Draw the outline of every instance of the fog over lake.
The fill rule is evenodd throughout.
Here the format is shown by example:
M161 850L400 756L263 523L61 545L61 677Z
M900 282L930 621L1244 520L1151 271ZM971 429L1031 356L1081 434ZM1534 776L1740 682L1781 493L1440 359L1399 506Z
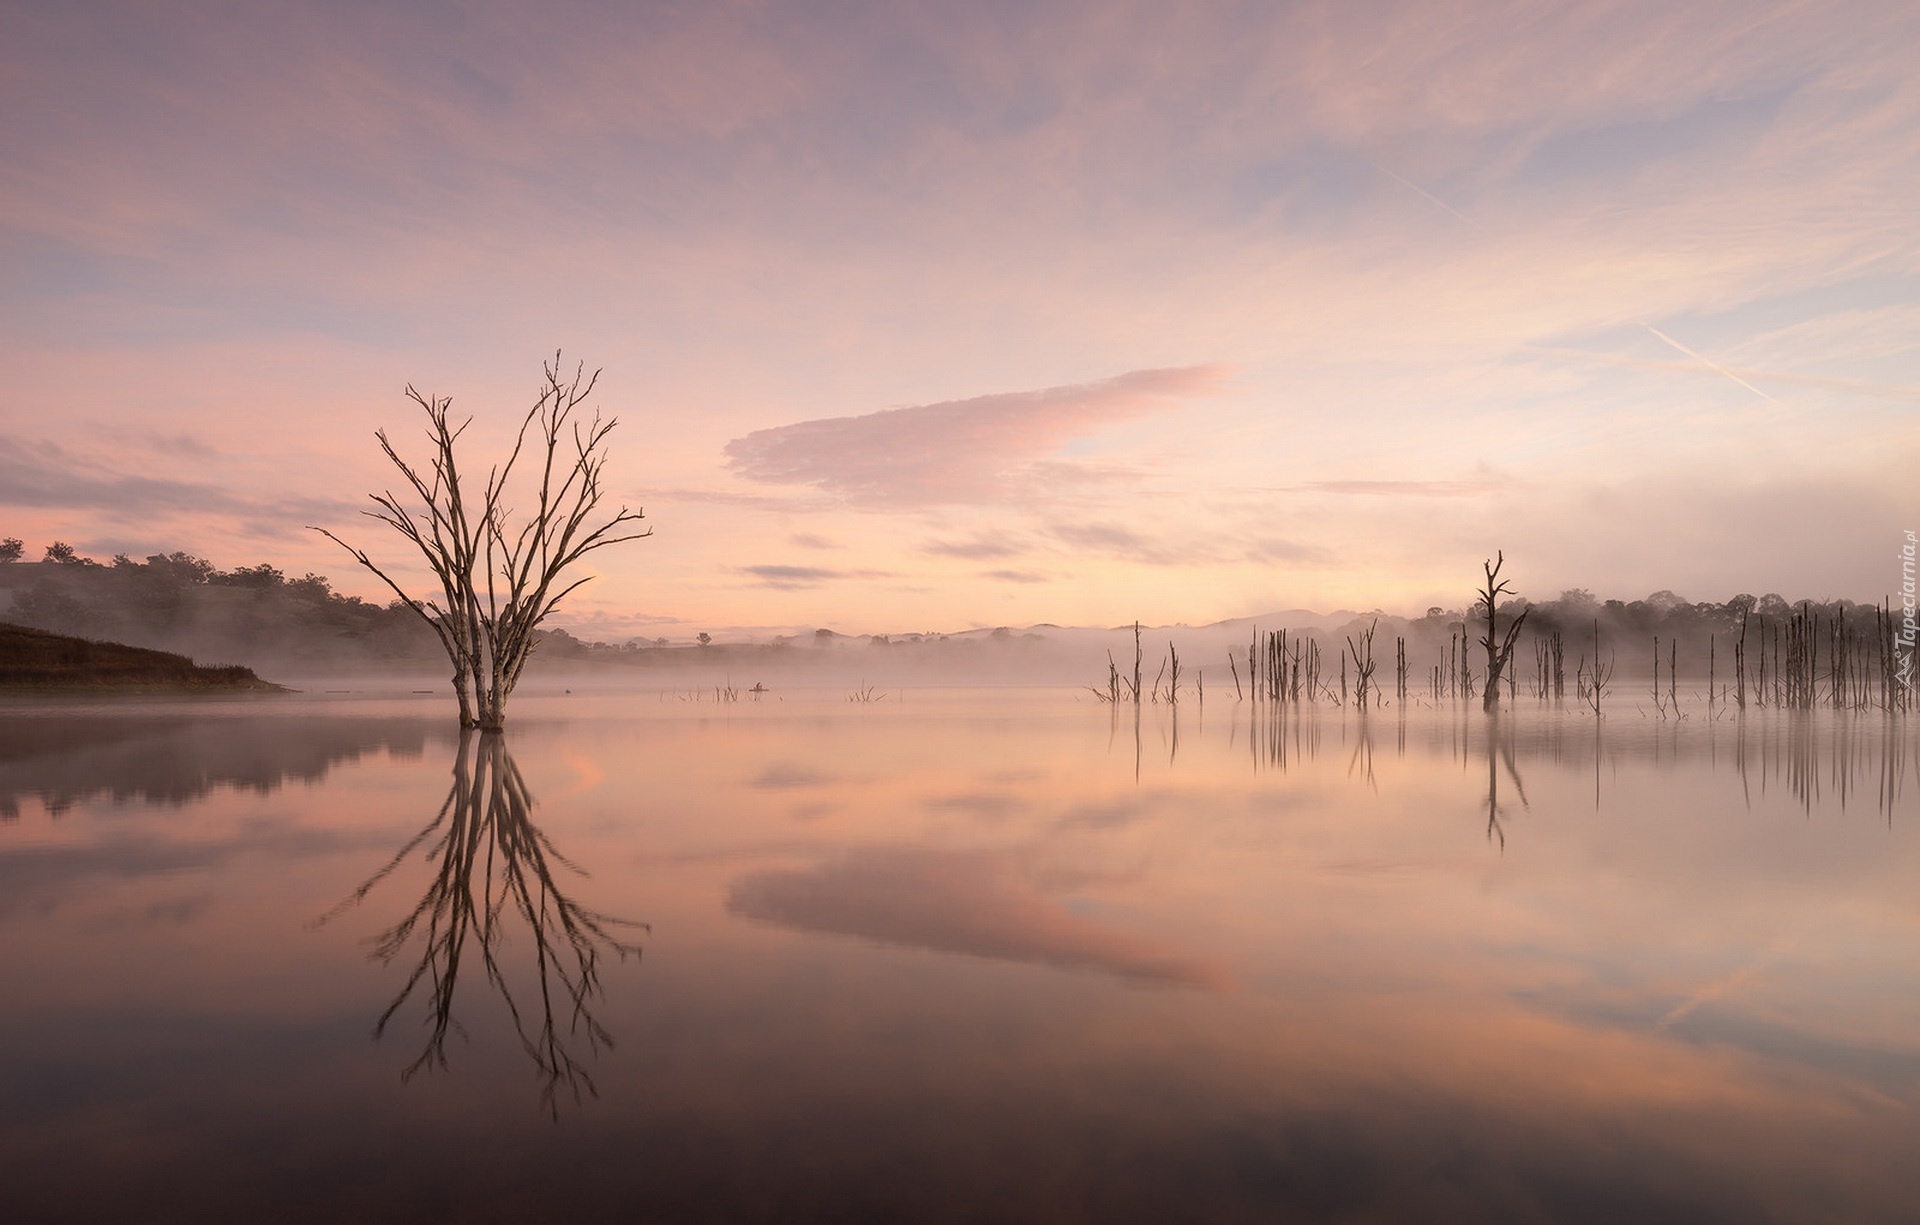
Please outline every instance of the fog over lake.
M1221 698L1118 709L1069 690L791 689L721 702L712 690L523 691L505 735L459 735L444 699L361 687L271 700L11 700L0 708L0 1137L12 1220L1303 1220L1908 1220L1920 1133L1920 833L1913 724L1876 710L1588 711L1522 697L1497 716L1443 700L1361 713Z

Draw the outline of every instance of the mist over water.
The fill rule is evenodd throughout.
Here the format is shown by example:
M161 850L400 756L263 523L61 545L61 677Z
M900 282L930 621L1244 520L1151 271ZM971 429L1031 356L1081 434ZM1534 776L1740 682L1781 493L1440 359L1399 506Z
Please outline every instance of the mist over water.
M1917 742L1910 721L1876 711L1621 707L1603 719L1526 699L1490 719L1472 702L1355 710L1197 699L1113 708L1083 690L793 689L727 698L706 685L622 691L530 682L503 737L459 736L446 703L390 681L266 702L12 703L0 709L1 1140L19 1220L132 1219L164 1201L192 1219L1239 1220L1436 1219L1904 1220L1920 1084Z

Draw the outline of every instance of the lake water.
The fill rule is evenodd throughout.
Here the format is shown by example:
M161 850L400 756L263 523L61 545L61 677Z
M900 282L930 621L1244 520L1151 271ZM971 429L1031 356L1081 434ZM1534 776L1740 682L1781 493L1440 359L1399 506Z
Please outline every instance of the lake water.
M0 1215L9 1221L675 1220L698 1221L1911 1221L1920 1190L1920 824L1915 724L1874 714L1696 711L1664 722L1625 706L1603 722L1522 701L1493 723L1474 710L1320 711L1269 719L1231 701L1117 711L1068 692L906 690L861 703L836 690L722 703L702 694L523 694L505 737L459 737L441 700L363 693L233 702L10 703L0 711Z

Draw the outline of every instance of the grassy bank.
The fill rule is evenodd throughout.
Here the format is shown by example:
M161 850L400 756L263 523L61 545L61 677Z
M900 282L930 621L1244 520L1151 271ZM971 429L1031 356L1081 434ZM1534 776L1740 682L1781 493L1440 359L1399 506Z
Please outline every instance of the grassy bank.
M0 692L288 692L259 678L251 669L239 666L201 667L185 656L113 643L88 640L0 622Z

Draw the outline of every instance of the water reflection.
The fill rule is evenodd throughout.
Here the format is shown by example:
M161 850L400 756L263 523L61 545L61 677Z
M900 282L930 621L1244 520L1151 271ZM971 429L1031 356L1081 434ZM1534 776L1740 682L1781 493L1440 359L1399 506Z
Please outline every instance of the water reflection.
M319 921L321 925L352 909L417 855L433 867L423 895L406 915L373 938L373 956L386 964L413 960L409 975L374 1027L378 1038L415 997L423 996L425 1039L418 1055L402 1070L404 1080L429 1067L446 1068L448 1035L463 1032L455 1016L461 969L477 958L485 981L502 1000L520 1045L541 1075L541 1103L556 1115L562 1090L578 1102L583 1093L598 1095L585 1060L613 1043L611 1034L593 1013L603 993L599 972L603 953L638 956L642 946L618 934L621 929L646 930L646 925L590 909L567 895L555 865L583 878L587 872L564 857L531 818L535 800L500 734L461 733L446 799L433 819L348 897ZM513 964L508 948L531 949L531 963Z
M1394 723L1393 758L1439 757L1487 766L1487 832L1489 840L1504 846L1501 771L1524 809L1528 806L1520 769L1525 760L1590 774L1594 809L1603 808L1605 779L1628 763L1645 762L1657 768L1705 765L1711 774L1733 774L1750 802L1780 790L1808 815L1830 802L1841 812L1871 796L1875 809L1890 820L1906 796L1920 755L1915 743L1919 725L1878 712L1774 711L1664 721L1596 720L1562 710L1504 712L1499 718L1465 710L1452 717L1423 712L1411 736L1404 708ZM1245 732L1255 772L1288 770L1314 763L1335 739L1346 757L1348 777L1374 788L1377 731L1366 712L1324 711L1309 706L1249 706L1227 733L1230 746Z
M736 916L799 931L862 938L883 944L999 960L1095 970L1137 982L1219 990L1231 985L1230 975L1218 963L1127 928L1076 912L1054 894L1083 881L1054 879L1006 851L962 851L895 847L863 849L810 869L759 872L732 882L726 909Z
M1505 831L1501 823L1503 812L1499 797L1499 784L1500 774L1495 761L1503 765L1523 808L1530 807L1519 773L1512 736L1506 733L1499 715L1488 716L1488 737L1485 748L1487 767L1487 836L1489 841L1497 840L1499 847L1504 850L1506 843Z
M427 740L426 726L416 719L369 720L310 717L192 719L173 714L80 714L36 710L30 717L14 712L0 721L0 820L17 820L23 800L38 799L55 818L94 798L182 806L224 787L266 796L287 780L316 783L333 767L382 751L401 757L421 755Z
M196 1220L335 1220L364 1215L591 1220L1907 1220L1920 1131L1920 957L1912 889L1920 848L1909 776L1915 724L1824 712L1660 722L1510 706L1496 722L1476 711L1296 709L1255 723L1229 698L1175 712L1152 704L1124 726L1087 704L992 695L849 708L839 692L725 712L629 701L522 722L512 741L435 734L424 756L329 769L320 785L111 806L0 827L0 1150L9 1154L8 1219L140 1219L194 1185ZM315 748L389 735L280 717L268 760L297 767ZM234 774L223 738L253 731L198 716L177 776ZM611 966L638 933L564 899L572 895L654 921L644 984ZM590 1070L602 1100L553 1127L546 1115ZM100 768L127 781L110 737ZM332 927L298 937L345 897ZM583 885L555 845L595 872Z

